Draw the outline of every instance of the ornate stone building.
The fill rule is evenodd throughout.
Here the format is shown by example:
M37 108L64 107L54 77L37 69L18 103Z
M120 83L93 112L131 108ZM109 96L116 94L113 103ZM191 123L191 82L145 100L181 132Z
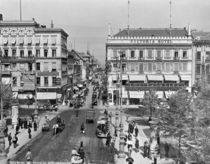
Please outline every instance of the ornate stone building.
M8 21L0 20L0 44L2 68L2 78L5 83L11 83L13 92L17 92L15 93L18 94L18 98L24 102L26 99L31 98L36 95L38 101L50 101L51 103L55 103L57 99L61 98L62 92L67 84L67 39L68 35L63 29L57 28L48 28L39 24L33 19L32 21Z
M194 83L194 68L192 48L192 39L190 27L189 29L181 28L161 28L157 29L149 28L125 29L112 36L109 34L107 39L106 48L106 60L112 68L108 74L108 85L109 103L110 105L119 104L121 98L122 105L140 104L144 96L144 92L150 90L155 90L159 98L167 98L170 94L179 89L184 88L191 92L192 83ZM119 82L122 78L122 83Z

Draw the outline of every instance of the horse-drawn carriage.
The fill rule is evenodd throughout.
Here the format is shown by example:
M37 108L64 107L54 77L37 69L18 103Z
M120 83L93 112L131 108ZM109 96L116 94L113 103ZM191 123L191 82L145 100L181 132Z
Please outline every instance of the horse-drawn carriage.
M57 134L63 131L65 127L65 123L63 119L62 121L60 117L57 117L56 124L53 125L53 135Z

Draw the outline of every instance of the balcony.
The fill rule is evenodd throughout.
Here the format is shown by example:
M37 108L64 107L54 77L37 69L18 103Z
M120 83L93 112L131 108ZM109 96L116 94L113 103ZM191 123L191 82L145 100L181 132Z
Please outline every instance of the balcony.
M179 57L175 57L174 56L173 60L177 61L181 59Z
M176 91L185 87L186 87L184 83L163 83L165 84L161 83L132 83L134 84L129 84L125 86L125 89L129 91L135 91L140 90L144 91L149 90L164 90L162 91L166 90L165 91L169 90Z
M138 60L143 61L145 59L143 57L139 57Z
M162 57L156 57L157 62L158 61L162 61Z
M2 63L28 63L29 62L34 63L35 62L35 58L33 57L1 57L0 59Z

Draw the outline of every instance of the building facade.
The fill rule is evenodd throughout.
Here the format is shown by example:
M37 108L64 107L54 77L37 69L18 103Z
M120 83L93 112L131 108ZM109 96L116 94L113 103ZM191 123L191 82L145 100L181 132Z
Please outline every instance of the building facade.
M144 29L141 28L137 29L125 29L112 36L109 33L106 45L106 61L110 67L110 70L108 74L108 99L110 105L120 104L120 100L123 105L140 104L144 96L145 91L151 90L155 90L159 98L165 98L169 97L171 93L178 90L178 89L185 88L189 91L191 91L192 84L194 83L194 77L192 45L192 37L190 27L187 31L185 28L181 29L172 28L170 29ZM121 79L123 83L119 83Z
M194 41L193 42L193 50L195 57L195 68L194 66L195 72L195 82L200 83L201 83L206 87L210 88L210 33L206 32L193 32Z
M2 71L5 72L2 78L6 83L11 83L13 92L15 92L18 94L18 98L24 100L28 98L36 95L38 101L46 100L52 102L50 103L55 103L57 99L61 97L62 91L67 83L67 40L68 34L64 30L56 28L47 28L38 24L35 20L29 21L6 21L0 20L0 49L2 53L1 61L2 63Z

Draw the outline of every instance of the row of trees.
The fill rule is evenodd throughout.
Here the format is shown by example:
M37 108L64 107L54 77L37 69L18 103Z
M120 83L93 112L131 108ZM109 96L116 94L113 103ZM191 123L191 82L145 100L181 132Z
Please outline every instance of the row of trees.
M165 105L165 103L160 103L157 96L154 91L150 91L146 93L144 99L144 103L146 107L150 112L149 120L151 120L155 111L157 117L160 121L158 127L162 131L164 136L167 137L169 136L177 139L178 146L179 152L179 157L184 156L188 160L192 160L197 162L201 162L210 161L210 99L210 95L208 90L202 90L196 97L192 94L189 93L184 90L180 90L175 94L171 95L167 103L169 105Z

